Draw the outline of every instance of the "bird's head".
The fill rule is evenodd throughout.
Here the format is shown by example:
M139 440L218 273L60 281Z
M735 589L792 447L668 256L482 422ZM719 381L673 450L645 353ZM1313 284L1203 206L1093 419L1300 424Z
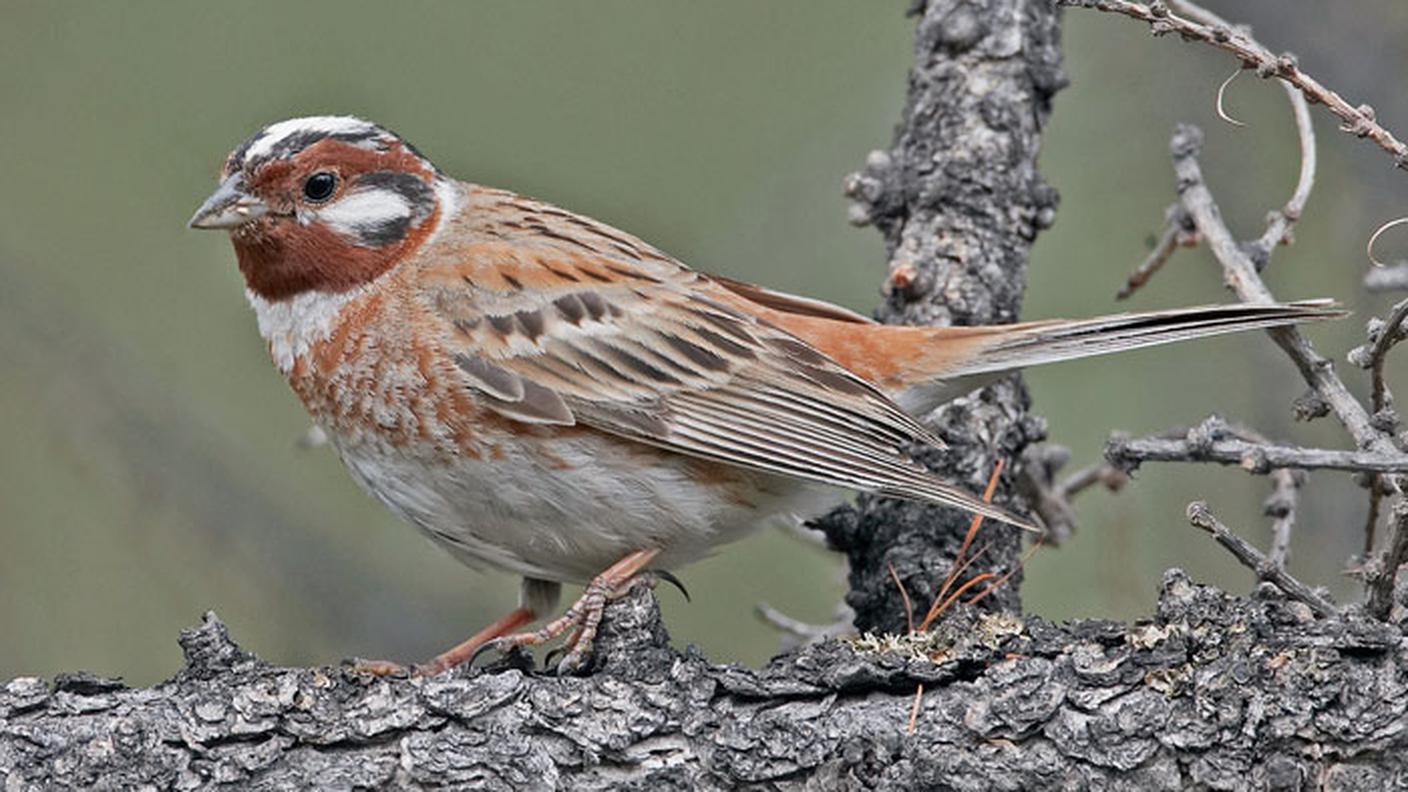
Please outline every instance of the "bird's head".
M440 196L448 184L433 164L393 132L369 122L346 116L314 116L277 122L257 131L231 152L221 170L219 185L188 222L191 228L229 230L248 289L268 300L283 300L313 290L341 292L369 282L415 250L436 226L442 213Z

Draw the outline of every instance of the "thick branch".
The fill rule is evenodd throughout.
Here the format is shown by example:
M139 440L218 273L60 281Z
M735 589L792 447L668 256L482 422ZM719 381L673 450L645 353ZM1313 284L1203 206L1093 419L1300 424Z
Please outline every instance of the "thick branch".
M729 789L738 787L840 789L1083 789L1292 788L1311 782L1337 789L1386 789L1408 769L1408 665L1400 662L1408 643L1396 627L1343 615L1317 621L1302 604L1280 599L1249 601L1195 585L1177 571L1166 574L1157 618L1131 627L1096 620L1058 626L1040 620L984 615L923 639L829 641L781 658L761 670L713 666L695 653L638 652L613 625L633 629L654 605L645 592L613 605L602 639L609 661L595 676L559 679L510 668L418 679L368 679L337 668L292 669L270 666L237 647L214 617L182 636L187 666L169 682L140 690L88 675L15 680L0 688L0 773L6 789L139 788L274 790L321 788ZM925 686L912 735L907 727L920 683Z
M1057 195L1035 169L1041 136L1054 92L1065 84L1059 47L1059 11L1047 0L933 0L915 5L921 11L906 105L891 148L869 155L864 170L846 180L853 221L876 226L884 235L889 261L885 303L877 313L883 321L908 324L966 324L1012 321L1018 316L1031 244L1039 231L1053 223ZM851 563L849 604L855 609L857 627L903 631L905 610L889 572L891 567L916 601L928 603L951 569L970 516L937 506L862 497L856 509L839 510L817 522L834 546L846 550ZM927 418L950 448L919 453L921 460L945 477L979 492L1000 457L1012 468L1025 445L1042 437L1044 425L1026 414L1026 394L1019 383L1011 379L972 397L956 400ZM988 548L968 573L1004 575L1017 565L1021 537L999 525L984 527ZM1016 576L983 602L984 607L1014 611L1019 608ZM1012 472L1004 477L996 499L1012 505Z

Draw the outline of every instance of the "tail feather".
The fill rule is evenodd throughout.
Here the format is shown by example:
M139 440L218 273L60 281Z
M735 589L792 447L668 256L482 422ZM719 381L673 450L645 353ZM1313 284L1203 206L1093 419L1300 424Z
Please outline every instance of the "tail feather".
M925 382L911 382L895 395L903 408L918 414L990 382L1013 370L1038 365L1229 333L1341 318L1349 314L1330 300L1307 300L1281 304L1236 304L1201 306L1143 313L1120 314L1081 320L1045 320L1001 327L936 329L929 342L942 348L948 342L963 347L963 354L935 354L933 377Z
M1052 362L1111 353L1216 335L1344 317L1348 312L1337 308L1331 300L1308 300L1290 303L1264 305L1246 304L1213 305L1144 313L1119 314L1085 320L1059 320L1012 326L1013 330L998 337L997 342L983 354L951 372L953 376L1005 371Z

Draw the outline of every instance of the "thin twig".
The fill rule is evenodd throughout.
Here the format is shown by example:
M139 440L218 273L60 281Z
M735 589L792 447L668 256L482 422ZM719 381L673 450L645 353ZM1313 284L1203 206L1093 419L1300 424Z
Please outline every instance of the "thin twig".
M1247 127L1246 123L1232 117L1225 111L1224 104L1225 93L1230 84L1240 75L1243 70L1239 64L1239 67L1220 84L1216 96L1216 112L1219 117L1230 125L1237 127Z
M1378 334L1371 351L1369 359L1372 381L1372 407L1377 414L1391 404L1391 396L1388 391L1384 376L1384 365L1388 352L1397 344L1405 338L1403 323L1408 316L1408 299L1398 303L1393 307Z
M832 623L817 625L798 620L765 603L759 603L755 608L755 612L759 619L778 630L797 639L804 644L810 644L849 633L853 630L854 612L842 602L838 607L836 619Z
M1272 533L1272 542L1268 554L1268 561L1279 568L1285 568L1289 555L1291 538L1295 520L1298 501L1298 492L1305 479L1304 472L1283 468L1273 471L1272 476L1274 484L1273 492L1264 503L1264 513L1273 518Z
M1260 580L1274 584L1291 598L1306 604L1318 615L1326 617L1336 614L1339 610L1321 595L1275 564L1257 549L1234 533L1215 517L1204 502L1194 501L1187 508L1187 518L1192 525L1208 532L1242 564L1253 571Z
M1064 499L1068 500L1094 485L1099 484L1110 492L1119 492L1129 481L1128 475L1114 466L1107 463L1091 464L1076 472L1062 482L1058 488L1058 495Z
M907 734L912 735L915 733L917 726L917 721L923 697L924 689L922 681L917 687L912 707L907 727Z
M1197 440L1150 437L1133 439L1120 435L1113 435L1107 444L1105 454L1108 462L1121 470L1132 471L1144 462L1209 462L1240 467L1250 473L1262 475L1270 474L1275 468L1328 469L1355 472L1408 473L1408 454L1334 450L1258 443L1232 438L1201 442Z
M1408 313L1408 300L1403 300L1392 308L1387 320L1373 320L1370 324L1370 344L1350 351L1349 360L1371 370L1371 398L1374 415L1382 427L1395 432L1398 422L1397 415L1391 410L1392 398L1384 377L1384 365L1389 351L1404 338L1402 325ZM1400 481L1375 474L1369 477L1367 488L1369 492L1369 506L1365 524L1363 552L1367 560L1372 552L1381 509L1381 500L1387 492L1401 489Z
M1366 254L1372 264L1376 267L1382 267L1386 266L1384 262L1380 261L1374 254L1373 250L1376 242L1385 232L1393 228L1404 224L1408 224L1408 217L1402 217L1387 222L1378 227L1369 238L1366 244Z
M1371 615L1381 620L1388 620L1394 603L1394 591L1399 568L1408 560L1408 501L1400 500L1393 509L1393 520L1386 547L1378 559L1373 572L1366 582L1368 592L1366 608Z
M1127 299L1148 282L1167 262L1179 246L1195 246L1197 239L1191 220L1179 204L1175 203L1166 210L1164 228L1148 255L1128 277L1125 284L1116 294L1117 301Z
M900 593L904 606L907 623L907 632L912 635L915 631L914 614L913 607L911 599L900 578L893 564L894 563L888 563L888 571L890 576Z
M1301 160L1297 183L1291 197L1281 209L1270 213L1267 229L1256 243L1263 268L1271 253L1277 245L1289 243L1293 227L1300 217L1314 185L1316 170L1316 145L1313 125L1307 101L1301 93L1283 82L1283 86L1291 105L1296 124L1301 153Z
M1040 539L1047 544L1058 546L1072 535L1076 528L1076 513L1072 502L1080 493L1097 484L1103 485L1110 492L1118 492L1128 481L1128 475L1105 462L1089 465L1058 482L1055 475L1069 460L1069 450L1059 446L1044 444L1030 446L1024 451L1017 484L1021 492L1037 514L1045 531Z
M1226 282L1244 302L1259 304L1274 303L1275 299L1260 277L1254 264L1222 221L1220 210L1203 180L1197 157L1202 141L1202 132L1192 125L1180 125L1173 135L1171 147L1181 201L1193 218L1210 249L1223 267ZM1370 416L1335 373L1332 363L1318 354L1305 336L1296 327L1280 327L1267 330L1269 334L1294 362L1308 384L1317 391L1361 448L1389 458L1400 456L1387 435L1375 427Z
M1242 30L1225 23L1199 23L1187 9L1197 7L1185 2L1179 4L1186 16L1173 13L1166 2L1155 0L1146 5L1130 0L1057 0L1059 5L1091 8L1104 12L1121 14L1147 23L1155 35L1178 34L1185 40L1199 41L1235 55L1249 68L1254 68L1260 78L1274 77L1293 86L1311 102L1321 104L1342 121L1341 131L1371 140L1394 157L1395 167L1408 170L1408 147L1375 120L1375 111L1368 105L1354 106L1299 68L1294 57L1288 54L1275 55ZM1216 18L1198 8L1201 17L1210 20Z
M1274 449L1273 455L1284 456L1286 451L1302 452L1307 450L1272 445L1265 436L1246 427L1229 423L1217 416L1211 416L1193 428L1184 430L1169 430L1144 440L1132 441L1117 435L1111 437L1106 452L1115 465L1129 468L1143 461L1206 461L1235 464L1253 473L1270 474L1274 489L1263 504L1264 513L1273 519L1272 540L1269 557L1271 563L1283 568L1288 558L1298 499L1298 489L1305 483L1305 471L1282 466L1271 466L1265 449ZM1160 453L1158 457L1145 455L1151 446Z

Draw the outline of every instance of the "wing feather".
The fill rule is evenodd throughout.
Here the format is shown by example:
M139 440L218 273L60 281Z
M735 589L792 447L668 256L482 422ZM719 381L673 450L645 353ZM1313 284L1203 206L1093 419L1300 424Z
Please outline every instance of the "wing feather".
M624 244L639 250L653 250L613 230L616 246L596 239L573 248L572 239L593 231L549 213L537 217L561 233L514 246L512 261L502 257L503 244L460 247L454 260L436 265L444 270L423 278L422 296L440 322L443 342L481 403L512 419L533 423L585 425L669 450L813 482L956 506L1021 526L1030 523L939 479L905 453L914 442L942 447L941 442L876 387L790 333L736 307L739 284L722 285L661 256L636 261L601 251ZM493 271L516 266L508 278Z

